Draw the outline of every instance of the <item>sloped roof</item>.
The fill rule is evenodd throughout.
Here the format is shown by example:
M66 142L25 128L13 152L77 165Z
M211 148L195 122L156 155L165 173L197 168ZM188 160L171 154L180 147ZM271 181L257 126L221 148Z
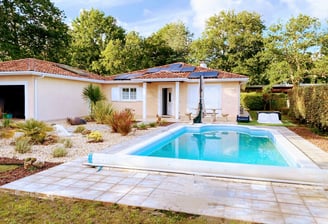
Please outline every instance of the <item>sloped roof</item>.
M22 59L2 62L0 62L0 72L36 72L49 74L60 75L70 77L88 79L104 80L104 77L84 70L79 69L66 65L42 60L31 58Z
M195 66L181 62L169 64L161 66L129 72L127 73L109 76L103 76L63 64L52 62L31 58L27 58L23 59L1 62L0 63L0 73L4 72L4 73L8 72L12 73L17 72L25 72L23 73L33 72L58 76L62 76L64 78L71 78L86 79L102 81L119 81L140 80L138 81L147 80L163 80L168 79L172 80L177 79L194 79L191 75L192 73L196 74L202 72L215 74L215 76L207 77L204 74L204 78L219 79L223 80L228 79L244 80L249 78L246 76L213 69L206 68L199 66Z
M194 66L186 63L178 62L179 63L174 63L141 70L134 71L122 74L111 76L106 77L106 80L123 80L119 77L123 77L124 80L129 80L129 76L135 80L142 79L140 80L147 79L154 79L155 82L157 78L158 79L180 79L178 78L193 79L190 76L191 73L210 72L217 72L216 76L210 78L221 79L247 79L248 77L243 75L212 69L206 68L199 66ZM204 78L208 78L205 75Z

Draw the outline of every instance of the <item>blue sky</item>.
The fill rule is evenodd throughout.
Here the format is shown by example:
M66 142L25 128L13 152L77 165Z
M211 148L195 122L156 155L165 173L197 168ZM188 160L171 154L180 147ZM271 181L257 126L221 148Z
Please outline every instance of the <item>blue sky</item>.
M103 11L106 15L110 15L116 18L119 25L123 27L128 31L138 31L142 36L147 37L168 23L180 21L184 22L192 33L194 33L194 37L199 37L204 29L206 20L211 16L223 10L234 10L238 12L245 10L259 13L267 26L278 22L279 20L286 21L292 16L296 16L301 13L318 18L324 24L328 18L328 0L83 0L51 0L59 9L63 10L67 18L66 21L68 24L77 17L82 9L89 9L94 8Z

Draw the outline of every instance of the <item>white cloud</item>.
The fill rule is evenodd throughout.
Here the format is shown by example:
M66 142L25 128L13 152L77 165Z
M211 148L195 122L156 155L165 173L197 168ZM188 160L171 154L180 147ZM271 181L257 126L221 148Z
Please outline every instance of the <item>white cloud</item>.
M64 0L50 0L53 2L58 5L67 4L77 6L79 6L83 8L88 8L95 7L93 8L109 7L113 7L117 6L128 5L136 2L140 2L143 0L107 0L109 1L103 0L83 0L85 1L77 0L68 0L70 1Z
M328 15L327 13L328 9L328 1L326 0L306 0L307 4L309 5L308 9L308 13L307 14L313 17L315 17L322 20L327 19Z
M169 12L165 10L164 10L160 12L153 13L152 17L148 15L149 18L142 20L137 21L130 23L128 23L121 21L122 26L129 31L133 30L139 32L142 36L146 37L157 31L165 25L169 23L180 21L181 21L186 24L188 24L190 16L191 16L191 12L187 10L183 11L179 11L173 12L172 10Z
M235 12L239 12L245 10L253 12L253 11L258 13L263 16L267 14L272 14L273 6L270 0L215 0L217 1L209 0L201 0L203 1L195 0L190 0L190 4L192 9L194 13L193 22L193 26L200 31L204 30L207 19L212 16L222 11L234 10Z

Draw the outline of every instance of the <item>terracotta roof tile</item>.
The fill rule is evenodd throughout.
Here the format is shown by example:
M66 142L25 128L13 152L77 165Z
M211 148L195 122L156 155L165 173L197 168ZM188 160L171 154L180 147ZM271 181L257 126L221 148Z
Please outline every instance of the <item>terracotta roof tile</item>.
M176 78L188 78L191 72L190 71L186 72L179 72L169 71L169 67L174 64L181 64L181 68L191 67L195 67L195 70L192 72L204 72L217 71L218 73L217 79L234 79L249 78L246 76L237 74L218 70L196 66L180 62L176 63L160 66L155 67L147 69L139 70L123 74L139 74L141 75L133 79L155 79ZM121 74L118 75L110 76L106 77L106 80L113 80ZM149 72L149 69L160 69L159 71L153 72ZM165 69L167 68L168 70Z
M75 68L65 65L57 63L31 58L22 59L2 62L0 62L0 72L25 72L30 71L50 74L59 75L70 77L81 78L91 79L104 80L104 77L87 71Z
M122 74L111 76L102 76L83 70L71 67L71 66L61 64L32 58L25 59L15 60L10 61L0 62L0 72L13 72L18 71L25 72L29 71L59 75L70 77L91 79L102 80L106 80L108 81L113 80ZM217 79L234 79L247 78L247 76L237 74L198 66L194 66L186 63L180 62L176 63L139 70L131 72L125 73L123 74L140 74L136 77L133 77L133 79L161 79L188 78L191 72L182 72L178 70L176 71L170 71L171 66L177 65L180 68L194 67L195 68L193 72L217 71L218 73ZM149 69L160 70L155 72L149 72Z

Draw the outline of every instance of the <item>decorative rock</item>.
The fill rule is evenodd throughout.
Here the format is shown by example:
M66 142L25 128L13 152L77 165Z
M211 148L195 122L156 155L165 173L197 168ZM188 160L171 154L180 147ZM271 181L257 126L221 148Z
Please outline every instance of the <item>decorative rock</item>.
M67 118L67 122L72 125L80 125L88 123L83 119L78 117L74 117L76 118L71 119L73 118Z
M44 161L40 161L38 160L34 162L33 161L32 166L33 166L37 168L43 168L45 164Z
M60 136L64 137L73 135L70 133L61 125L56 124L55 126L54 124L54 127L56 130L57 135Z
M37 159L35 158L29 158L31 157L27 158L24 160L24 169L29 169L32 165Z

